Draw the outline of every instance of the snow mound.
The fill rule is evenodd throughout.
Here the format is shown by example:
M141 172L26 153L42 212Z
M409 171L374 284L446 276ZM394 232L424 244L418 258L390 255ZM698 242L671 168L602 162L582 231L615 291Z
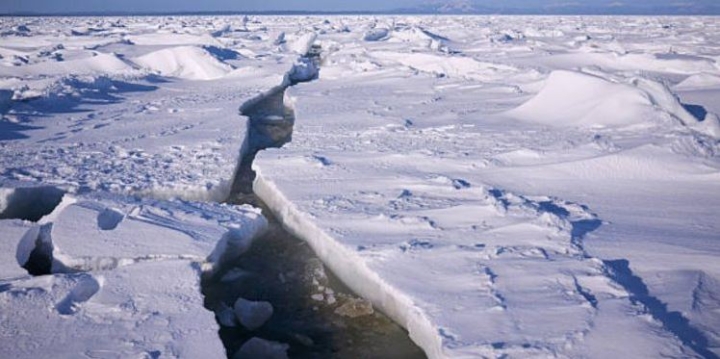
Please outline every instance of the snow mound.
M205 50L201 48L193 46L180 46L156 51L132 60L139 65L157 72L164 76L175 77L194 80L208 80L217 79L223 77L233 70L231 66L220 61Z
M599 127L636 124L645 120L644 110L653 105L649 98L641 92L627 86L610 82L598 77L576 72L564 71L555 71L550 74L542 90L534 97L519 107L505 113L512 117L554 126L565 126L570 125Z
M713 74L706 73L703 73L690 76L675 86L674 88L680 90L702 89L705 88L715 88L720 87L720 76Z
M600 77L584 73L560 70L551 73L541 91L534 97L520 106L504 113L511 117L550 126L607 127L615 127L647 124L656 119L674 119L687 126L693 126L698 122L691 114L687 112L674 94L662 84L642 78L635 78L626 83L612 82Z

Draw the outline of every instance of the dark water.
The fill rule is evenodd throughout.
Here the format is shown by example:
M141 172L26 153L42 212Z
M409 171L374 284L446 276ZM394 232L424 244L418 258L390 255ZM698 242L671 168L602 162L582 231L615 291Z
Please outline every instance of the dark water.
M212 308L222 307L221 302L231 308L238 298L272 303L274 311L272 317L259 329L250 331L240 327L221 327L220 335L230 358L249 338L258 337L290 345L287 354L292 358L425 358L425 354L409 338L407 332L361 298L355 295L326 268L305 242L291 235L267 211L263 211L270 221L270 229L266 234L256 240L250 250L241 256L233 267L221 272L219 276L204 285L207 307ZM227 273L231 273L228 277L237 279L225 282L219 279ZM246 202L249 196L243 196L242 204Z
M327 269L306 243L288 233L258 198L252 192L252 182L255 176L251 166L257 152L270 147L279 147L291 140L294 112L284 104L284 88L280 89L241 110L250 120L246 142L249 146L247 154L237 168L232 194L226 202L234 204L251 204L263 209L263 213L269 221L269 230L262 236L229 268L224 268L213 278L207 278L202 282L207 309L228 314L238 298L254 301L269 302L273 308L272 317L256 330L247 330L241 325L227 326L221 324L220 336L226 348L229 358L240 358L239 348L254 336L288 345L287 354L290 358L392 358L397 359L426 358L425 353L410 340L406 331L360 297L354 294Z

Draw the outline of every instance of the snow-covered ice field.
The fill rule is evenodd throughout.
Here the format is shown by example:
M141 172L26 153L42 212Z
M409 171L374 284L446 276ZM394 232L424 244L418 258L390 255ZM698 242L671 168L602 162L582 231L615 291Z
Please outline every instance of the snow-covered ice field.
M298 80L318 79L288 87L282 104L295 112L293 139L281 148L262 150L254 161L254 190L289 231L308 242L320 259L349 287L408 330L411 339L431 358L719 358L720 350L720 17L327 16L195 17L4 18L0 19L0 349L7 358L70 357L225 357L214 314L204 308L199 279L237 258L268 225L257 208L226 204L239 161L249 148L247 119L237 111ZM256 340L243 351L283 357L287 345ZM320 72L302 58L314 44L322 49Z

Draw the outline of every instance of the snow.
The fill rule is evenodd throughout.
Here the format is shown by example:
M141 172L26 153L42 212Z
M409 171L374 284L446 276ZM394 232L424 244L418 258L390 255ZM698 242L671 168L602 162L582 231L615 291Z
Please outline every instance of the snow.
M218 328L212 314L203 308L199 285L198 269L186 260L143 263L107 271L47 276L14 281L0 293L0 302L5 309L1 313L4 334L1 340L5 356L19 358L45 357L51 352L53 356L69 357L118 355L124 357L198 357L203 356L222 357L225 351L217 338Z
M219 78L228 74L233 69L228 65L223 63L213 57L202 48L189 46L183 46L160 50L135 59L135 63L146 68L156 71L161 75L186 79L197 80L210 80Z
M52 248L52 272L65 272L75 270L93 270L110 266L120 266L157 258L176 258L203 262L207 256L211 264L216 266L230 258L223 258L233 246L243 248L249 247L248 241L261 231L265 222L258 213L238 210L229 206L166 202L123 204L124 209L112 208L118 204L107 205L100 201L73 200L71 204L59 207L53 215L52 221L44 221L49 233L43 238ZM173 230L157 233L158 228L169 228ZM83 238L77 238L77 233L84 233ZM113 217L108 221L108 211Z
M539 49L524 47L528 39L480 44L472 36L451 43L457 54L448 56L429 47L401 46L389 41L359 43L338 33L319 37L319 41L334 44L335 50L325 58L319 81L296 86L287 92L295 101L296 123L292 141L280 149L262 151L253 165L258 173L254 189L290 230L304 238L339 277L402 325L430 357L605 357L614 355L640 357L711 357L717 353L717 316L710 313L717 303L689 301L699 289L716 280L717 230L713 217L719 207L718 188L717 135L685 107L682 95L671 85L684 79L677 74L718 73L713 60L659 57L643 62L605 55L598 45L596 58L565 40L578 36L570 32L534 43ZM469 19L411 18L451 41L459 26L476 27ZM635 37L626 45L635 53L656 51L654 43ZM656 278L688 278L695 283L681 288ZM715 96L707 95L695 102L712 112ZM630 25L613 30L625 39L635 32ZM628 71L630 63L653 74ZM581 26L594 20L565 19ZM548 51L567 53L561 58L544 53ZM601 57L610 63L590 62ZM678 314L688 322L676 322ZM718 26L713 18L707 26Z
M65 357L115 352L124 357L160 356L191 357L206 355L220 358L225 352L217 336L218 327L212 313L203 308L203 299L199 288L201 275L223 264L217 260L230 261L233 253L214 254L233 245L248 248L249 242L266 227L266 222L256 208L174 201L140 200L115 196L69 198L67 194L56 210L36 224L14 220L0 220L5 237L3 245L6 254L18 253L17 258L3 260L0 302L4 308L2 318L7 335L2 340L6 355L14 357L39 357L50 352ZM51 274L30 279L20 265L25 265L35 247L51 261ZM232 233L230 244L223 242L228 233Z
M293 139L281 148L261 151L256 157L254 190L287 229L309 243L322 261L363 299L341 309L341 316L380 310L402 325L430 358L501 357L692 357L713 358L720 355L720 264L720 229L716 218L720 207L720 50L720 22L714 17L315 16L191 17L50 18L8 18L0 26L0 276L0 344L6 357L63 357L224 357L215 314L204 308L199 282L245 252L267 224L257 208L221 204L229 195L238 163L250 146L247 119L238 112L296 82L314 80L288 88L281 100L295 116ZM273 315L272 303L241 300L216 312L219 322L255 331ZM288 357L288 344L256 338L245 343L236 357ZM248 273L230 270L220 281L231 285ZM318 49L323 49L320 59L299 58ZM335 299L323 291L316 300Z
M519 107L507 112L509 116L522 119L537 120L546 125L561 126L584 126L599 127L623 125L629 126L644 122L653 117L644 112L653 110L653 104L647 95L636 89L620 84L613 83L597 77L574 72L562 71L554 71L549 75L543 88L536 96ZM618 114L617 108L625 109Z
M14 220L2 219L0 224L3 234L0 240L0 252L2 257L0 259L0 283L8 281L17 278L27 277L28 273L18 263L16 259L16 254L20 240L26 232L30 229L31 225L21 220Z

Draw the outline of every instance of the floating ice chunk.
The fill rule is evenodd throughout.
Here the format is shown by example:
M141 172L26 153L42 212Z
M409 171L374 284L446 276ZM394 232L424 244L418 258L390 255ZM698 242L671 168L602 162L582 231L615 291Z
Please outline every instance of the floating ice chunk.
M289 349L289 345L266 340L255 337L246 342L233 357L233 359L256 359L260 358L267 359L288 359L287 350Z
M240 323L246 328L250 330L254 330L259 328L269 320L273 313L273 308L271 304L267 302L258 301L258 302L251 301L241 298L240 298L235 302L234 309L235 313Z
M211 32L211 36L214 37L221 37L229 33L232 33L233 30L229 24L226 24L219 29L215 31Z
M222 302L220 308L215 311L218 322L223 326L229 327L233 327L237 326L238 322L237 318L233 309Z
M374 310L371 303L363 299L359 298L350 298L343 304L335 310L335 313L341 316L347 316L345 317L355 318L367 315L370 315L374 313Z
M227 283L236 281L241 279L250 275L250 272L244 270L239 268L234 268L230 270L225 274L224 274L220 281L223 282Z

